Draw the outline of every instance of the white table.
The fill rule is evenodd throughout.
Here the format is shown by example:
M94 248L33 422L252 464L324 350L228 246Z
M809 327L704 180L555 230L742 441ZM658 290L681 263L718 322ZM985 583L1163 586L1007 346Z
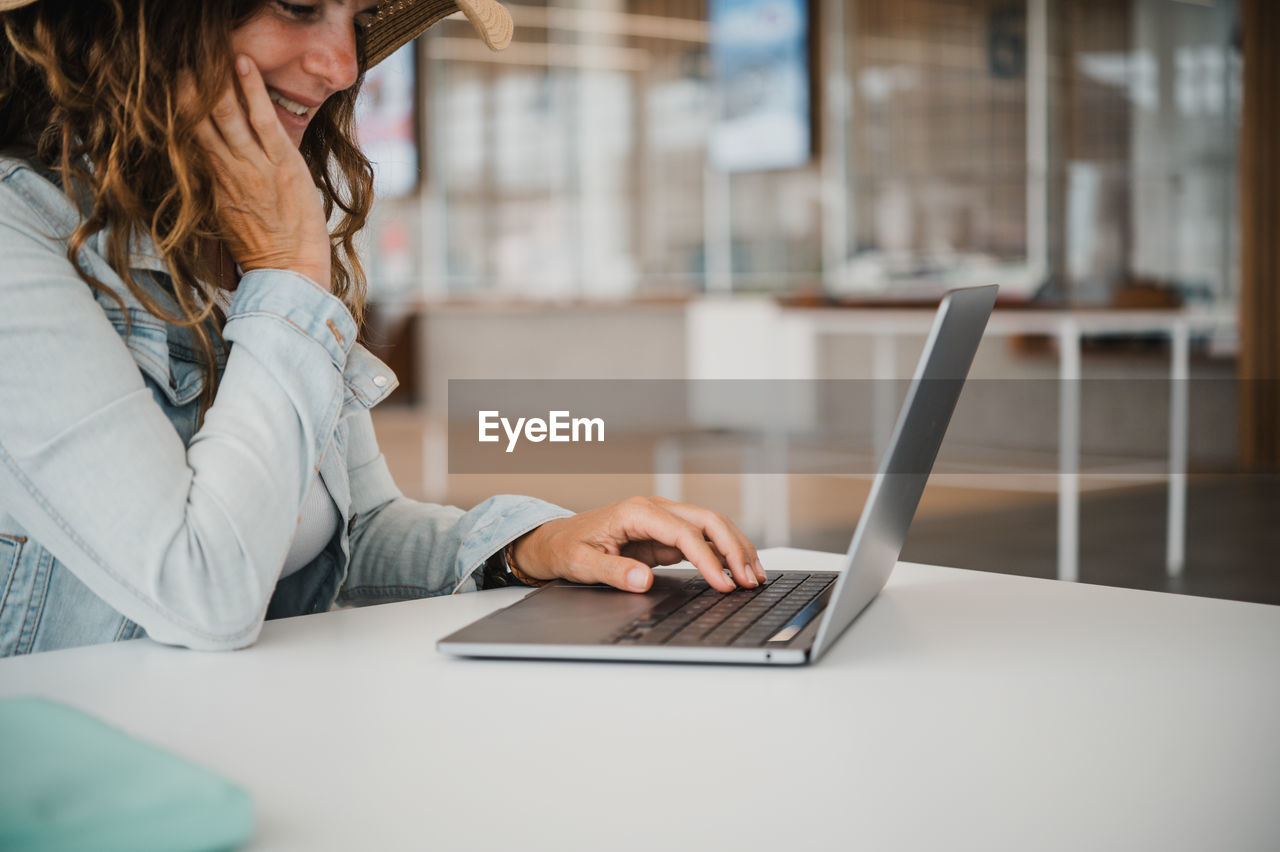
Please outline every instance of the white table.
M449 849L729 849L1236 850L1280 848L1280 677L1280 608L900 563L885 591L817 666L793 669L459 660L435 652L437 638L522 594L519 588L273 621L250 650L202 654L140 641L0 660L0 696L35 694L65 701L215 769L250 790L259 814L253 850ZM812 568L839 568L839 556L781 549L764 552L766 567L785 557Z

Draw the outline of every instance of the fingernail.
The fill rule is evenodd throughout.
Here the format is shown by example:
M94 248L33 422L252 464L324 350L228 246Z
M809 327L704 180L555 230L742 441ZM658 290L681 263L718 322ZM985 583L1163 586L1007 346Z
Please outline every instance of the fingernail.
M758 587L759 581L756 576L752 572L750 566L747 566L745 586L746 585L751 588Z
M239 55L236 59L236 69L241 76L245 76L249 74L250 70L250 63L248 57L244 55Z
M638 591L643 591L647 587L648 579L648 573L644 568L636 567L629 570L626 576L626 580L629 588Z

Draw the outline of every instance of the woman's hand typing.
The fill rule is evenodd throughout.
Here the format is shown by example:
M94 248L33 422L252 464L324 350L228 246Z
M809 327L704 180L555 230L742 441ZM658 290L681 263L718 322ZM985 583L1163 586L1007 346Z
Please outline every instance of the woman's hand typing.
M656 497L637 497L565 518L547 522L517 541L513 554L520 571L535 579L563 578L584 583L604 583L627 591L646 592L653 580L652 566L690 561L713 587L726 593L738 586L753 588L766 578L756 551L744 534L727 518L711 510ZM724 574L727 567L733 579Z

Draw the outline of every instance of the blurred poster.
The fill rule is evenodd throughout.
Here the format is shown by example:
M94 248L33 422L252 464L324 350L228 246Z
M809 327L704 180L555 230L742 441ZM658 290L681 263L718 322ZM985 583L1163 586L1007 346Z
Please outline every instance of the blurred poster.
M721 98L721 110L710 135L709 157L712 167L725 171L752 171L797 167L808 162L811 152L810 89L807 0L710 0L712 70Z
M381 199L401 197L412 193L417 187L419 175L419 159L415 128L415 77L412 42L400 49L367 72L357 103L355 118L359 143L363 151L373 164L375 176L375 195Z

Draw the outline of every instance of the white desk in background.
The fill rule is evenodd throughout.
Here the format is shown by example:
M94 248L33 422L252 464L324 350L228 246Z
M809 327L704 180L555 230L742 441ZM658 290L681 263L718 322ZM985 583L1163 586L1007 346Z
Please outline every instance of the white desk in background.
M1079 579L1079 515L1081 341L1084 336L1104 334L1158 334L1170 338L1170 425L1166 565L1169 576L1179 576L1184 566L1189 404L1190 335L1234 329L1236 318L1231 310L1046 310L996 307L987 326L986 336L1045 335L1057 340L1059 364L1058 501L1058 579ZM823 377L819 356L822 337L862 335L873 339L872 378L886 380L908 378L911 364L899 365L893 343L897 336L926 334L933 321L936 308L784 308L770 301L744 302L707 300L690 306L687 340L690 379L771 378L806 381ZM765 504L757 513L765 518L765 545L790 543L789 498L785 477L773 477L756 501ZM897 401L885 395L875 414L876 447L884 448L897 414ZM755 350L756 358L744 350L744 342Z
M459 660L435 652L436 639L523 594L513 589L379 606L269 622L257 646L234 653L198 653L139 641L0 660L0 697L30 693L61 700L212 768L251 791L259 822L251 850L750 850L813 849L938 850L1268 850L1280 848L1280 677L1280 608L901 563L883 593L816 666L792 669ZM840 556L790 550L813 569L839 568ZM781 551L763 553L768 568Z

